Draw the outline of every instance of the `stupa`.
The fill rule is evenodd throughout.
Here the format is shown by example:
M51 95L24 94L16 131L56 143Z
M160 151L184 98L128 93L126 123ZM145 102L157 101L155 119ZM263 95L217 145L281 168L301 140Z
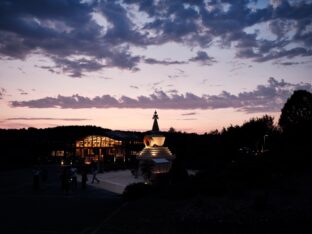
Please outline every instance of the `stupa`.
M158 120L159 118L157 113L155 110L153 118L154 120L153 124L152 131L148 132L144 137L144 141L145 147L140 153L137 157L141 170L142 166L147 164L151 166L151 171L152 175L160 174L164 173L168 173L171 167L172 162L175 157L171 152L168 147L163 146L165 141L165 137L159 130Z

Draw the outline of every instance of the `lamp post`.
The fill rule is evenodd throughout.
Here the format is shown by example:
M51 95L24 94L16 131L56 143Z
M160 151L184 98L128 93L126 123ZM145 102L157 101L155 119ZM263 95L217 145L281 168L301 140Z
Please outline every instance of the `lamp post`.
M262 149L262 153L264 153L265 149L266 138L269 136L266 134L263 136L263 144Z

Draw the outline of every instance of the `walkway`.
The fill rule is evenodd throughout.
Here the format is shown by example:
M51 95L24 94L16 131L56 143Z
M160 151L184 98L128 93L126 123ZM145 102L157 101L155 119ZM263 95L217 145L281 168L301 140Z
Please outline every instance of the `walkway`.
M88 185L96 188L101 189L107 190L118 194L122 194L127 185L134 183L144 182L143 178L141 177L136 178L132 175L130 170L123 170L119 171L107 172L97 174L97 177L100 181L100 183L93 182L95 183L91 184L92 176L93 175L88 174ZM79 177L77 181L81 181Z

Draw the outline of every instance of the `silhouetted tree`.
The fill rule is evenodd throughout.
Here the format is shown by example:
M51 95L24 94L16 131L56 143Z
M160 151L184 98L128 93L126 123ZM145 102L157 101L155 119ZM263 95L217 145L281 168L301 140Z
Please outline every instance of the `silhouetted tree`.
M312 122L312 95L310 92L303 90L296 90L287 101L282 109L281 115L279 121L279 125L283 131L282 132L278 141L276 152L273 156L276 160L276 165L281 165L280 167L284 172L297 171L302 171L305 166L311 165L311 157L309 157L312 152L311 144Z
M175 128L171 127L170 128L168 131L170 133L175 133L176 132Z
M296 90L292 95L287 101L282 109L281 114L279 121L279 125L282 129L287 131L287 130L299 127L301 127L311 121L312 121L312 95L310 92L303 90Z

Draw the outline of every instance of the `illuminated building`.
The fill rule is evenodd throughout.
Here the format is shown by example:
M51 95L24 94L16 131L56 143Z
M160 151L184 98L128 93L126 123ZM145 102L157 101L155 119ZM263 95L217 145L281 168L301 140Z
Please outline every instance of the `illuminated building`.
M158 174L166 173L170 170L174 157L168 147L163 146L165 141L165 136L161 134L159 130L158 121L158 115L155 110L153 118L154 120L153 124L152 131L147 134L144 138L145 147L136 158L140 161L140 168L142 171L142 166L145 164L151 165L151 171L153 175Z
M87 165L93 161L107 163L126 162L130 160L135 159L139 153L142 146L142 141L140 135L135 133L129 132L114 131L110 131L102 134L93 135L89 135L75 141L75 142L71 147L66 150L56 150L52 151L52 156L60 158L70 158L74 157L77 159L83 160Z

